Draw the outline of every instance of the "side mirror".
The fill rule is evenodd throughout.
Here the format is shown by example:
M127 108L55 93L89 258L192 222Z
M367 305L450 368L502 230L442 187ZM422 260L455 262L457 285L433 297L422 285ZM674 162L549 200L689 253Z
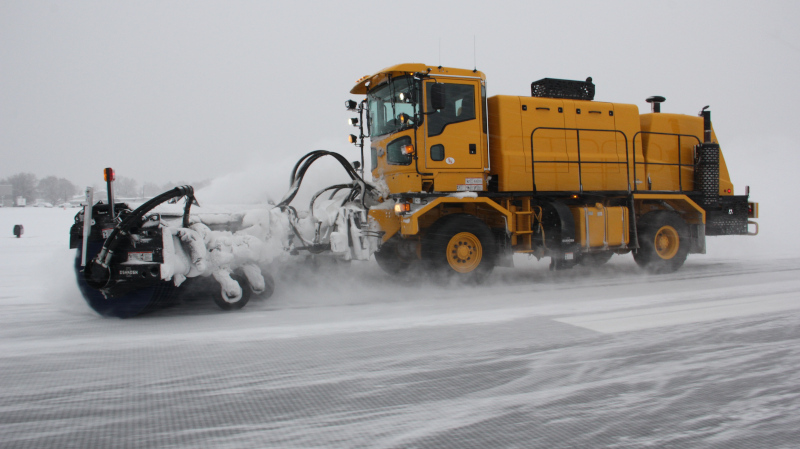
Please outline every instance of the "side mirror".
M430 86L430 92L431 106L433 110L445 110L445 84L436 83L431 85Z

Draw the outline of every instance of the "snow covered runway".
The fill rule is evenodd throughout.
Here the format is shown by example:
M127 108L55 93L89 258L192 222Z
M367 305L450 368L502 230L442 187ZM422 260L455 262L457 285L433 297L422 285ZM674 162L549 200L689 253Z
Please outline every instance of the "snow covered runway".
M546 263L519 259L516 269L498 269L488 284L469 288L388 278L372 264L327 267L322 278L302 267L280 275L274 297L234 313L219 312L211 302L193 302L133 320L100 319L84 304L73 282L66 234L75 210L0 209L0 306L0 447L312 447L415 448L575 447L796 448L800 434L800 258L734 258L709 255L691 256L682 271L664 276L643 276L629 256L615 257L609 265L591 272L582 268L556 273L548 272ZM11 227L20 220L27 230L22 239L11 238Z

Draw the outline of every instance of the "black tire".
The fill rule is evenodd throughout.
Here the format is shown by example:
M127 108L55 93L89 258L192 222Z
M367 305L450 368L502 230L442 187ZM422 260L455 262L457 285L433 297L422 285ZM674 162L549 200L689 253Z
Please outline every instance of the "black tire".
M98 290L90 286L86 281L81 264L82 246L77 249L74 265L78 287L86 303L99 314L105 317L129 318L145 314L172 305L176 296L177 289L171 281L165 281L155 285L130 292L122 296L113 298L107 298ZM91 260L100 251L103 241L90 241L87 250L87 261Z
M242 309L248 302L252 294L252 290L247 282L245 276L242 274L237 272L231 274L231 278L237 282L241 288L242 292L242 295L240 299L234 302L227 301L223 296L221 287L217 290L213 296L214 301L220 309L227 311Z
M409 268L414 261L400 251L400 238L395 236L383 243L378 251L374 253L376 261L381 269L388 274L393 275L403 273Z
M689 251L690 241L688 225L675 212L661 211L654 211L646 214L640 218L637 225L639 248L633 251L633 256L637 264L650 273L661 274L674 272L682 266L685 261Z
M265 281L265 290L255 295L259 299L265 300L269 298L274 294L275 286L275 282L273 276L267 272L263 272L262 275Z
M604 252L587 253L583 253L579 256L578 263L583 266L590 267L598 267L603 265L607 263L615 253L611 251L602 251Z
M465 281L480 282L491 273L496 262L497 252L493 234L486 224L474 216L467 214L454 214L442 218L430 228L423 241L423 257L429 265L439 273L444 273Z

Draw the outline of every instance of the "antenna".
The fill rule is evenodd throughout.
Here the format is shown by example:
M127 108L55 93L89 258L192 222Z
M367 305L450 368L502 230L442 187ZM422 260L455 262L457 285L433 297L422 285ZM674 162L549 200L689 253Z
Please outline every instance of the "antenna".
M476 52L476 35L473 35L473 54L474 64L474 68L473 72L477 72Z
M439 63L438 65L440 69L442 67L441 60L441 37L439 37L439 49L438 47L439 53Z

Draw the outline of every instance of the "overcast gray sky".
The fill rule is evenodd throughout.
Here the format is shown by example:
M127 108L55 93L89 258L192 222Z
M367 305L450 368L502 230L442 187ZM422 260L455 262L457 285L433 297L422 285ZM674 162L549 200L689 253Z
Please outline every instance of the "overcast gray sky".
M413 62L472 68L475 56L478 68L487 74L489 94L529 95L531 81L546 77L578 79L593 76L598 100L633 103L646 110L646 96L665 95L664 111L694 114L708 103L735 182L753 184L748 176L754 165L789 154L795 163L800 70L800 1L593 1L589 2L515 1L284 2L272 1L69 1L0 0L0 178L19 172L63 176L82 186L102 180L102 167L113 166L120 175L156 182L202 180L263 166L265 176L287 177L293 163L306 152L323 147L357 158L356 148L346 143L348 113L342 108L355 79L396 63Z

